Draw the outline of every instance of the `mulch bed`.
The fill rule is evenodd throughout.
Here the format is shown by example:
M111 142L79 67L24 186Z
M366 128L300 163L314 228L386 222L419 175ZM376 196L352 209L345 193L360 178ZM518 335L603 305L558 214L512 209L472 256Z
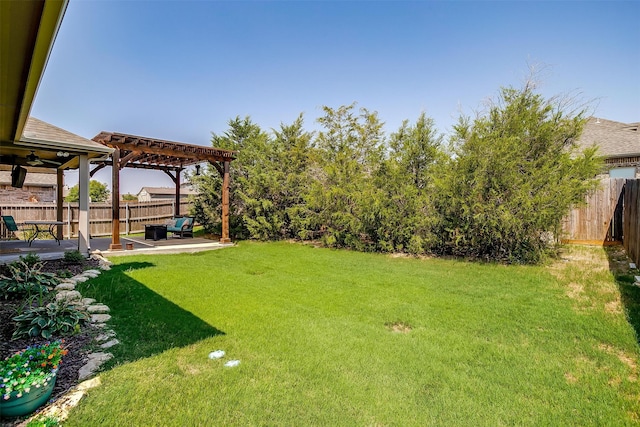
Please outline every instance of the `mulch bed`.
M92 343L93 337L97 335L98 329L88 325L84 327L80 333L67 337L56 338L49 340L38 338L11 340L15 326L12 319L24 304L23 301L0 300L0 360L24 349L28 346L41 344L58 339L64 339L64 346L68 351L60 365L51 399L55 400L63 395L78 383L78 375L80 368L87 362L88 348ZM99 262L91 259L82 264L68 264L61 260L46 262L42 270L44 272L56 273L60 271L70 271L72 275L76 275L87 269L98 269ZM0 427L17 426L24 418L0 420ZM0 274L7 274L6 266L0 267Z

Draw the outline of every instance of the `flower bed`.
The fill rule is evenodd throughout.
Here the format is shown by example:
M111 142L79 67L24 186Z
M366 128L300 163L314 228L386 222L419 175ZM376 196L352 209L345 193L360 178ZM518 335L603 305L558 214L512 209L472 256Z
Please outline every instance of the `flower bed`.
M18 397L22 397L23 394L28 393L33 389L46 386L48 382L53 380L64 355L66 355L68 351L62 347L63 340L28 347L24 350L6 358L0 362L0 397L4 400L8 400L13 392Z
M48 286L48 292L27 293L23 298L13 293L0 295L0 359L3 363L3 368L0 372L0 402L7 396L16 396L20 393L27 393L27 388L32 392L34 388L42 390L45 384L52 384L52 373L55 369L55 386L45 400L55 400L77 384L79 369L86 363L88 346L97 332L91 324L86 323L80 328L74 328L73 334L64 337L64 345L56 350L56 341L50 342L63 336L56 332L52 338L46 338L42 336L24 335L17 339L14 335L17 326L15 318L29 308L48 304L55 295L51 290L52 286ZM31 268L37 264L37 273L53 273L59 280L99 266L98 260L90 259L77 263L71 263L61 260L42 263L37 259L32 259ZM40 354L44 350L47 357L47 361L39 361L46 364L41 371L30 365L16 365L17 369L24 371L25 377L17 379L18 383L4 381L7 377L7 363L15 358L19 358L18 354L37 360L39 356L33 352L39 348ZM21 420L1 418L0 427L17 425ZM12 270L7 266L0 266L0 273L6 279L11 279ZM64 352L68 352L64 357L64 363L60 365L58 360ZM17 371L12 370L12 375L21 375Z
M6 358L0 362L0 411L4 417L17 417L27 415L33 412L45 403L52 394L59 366L62 361L63 356L67 354L67 350L63 348L63 341L56 341L29 347Z

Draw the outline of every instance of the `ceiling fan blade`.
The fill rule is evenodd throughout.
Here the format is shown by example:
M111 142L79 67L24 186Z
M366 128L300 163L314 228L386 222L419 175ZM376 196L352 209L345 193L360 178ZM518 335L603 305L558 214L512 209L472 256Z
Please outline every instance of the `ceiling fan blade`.
M48 163L54 165L59 166L63 163L56 161L44 159L40 159L41 162Z
M27 155L26 158L26 163L30 165L31 166L38 166L43 164L44 163L40 160L39 156L35 155L34 151L31 151L31 154Z

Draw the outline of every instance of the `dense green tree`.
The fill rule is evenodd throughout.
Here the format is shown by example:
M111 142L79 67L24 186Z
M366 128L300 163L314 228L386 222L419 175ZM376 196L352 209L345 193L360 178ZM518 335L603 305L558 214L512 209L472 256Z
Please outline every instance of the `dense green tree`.
M312 227L323 231L322 238L328 246L347 247L363 250L373 250L376 245L371 234L371 223L375 221L375 204L370 203L376 193L374 178L381 164L384 153L384 134L382 128L383 124L378 118L377 113L361 108L358 115L354 112L355 104L337 108L323 107L324 115L317 120L323 128L315 140L316 149L314 166L310 172L314 181L307 199L309 209L313 211Z
M192 185L197 192L190 210L191 215L195 216L197 222L202 225L206 232L221 234L221 197L222 181L218 172L212 165L207 165L202 171L200 175L189 174L185 177Z
M213 134L212 143L215 147L235 150L237 159L231 165L230 227L233 238L279 239L286 238L312 239L320 237L325 245L371 251L422 253L433 252L476 257L511 262L538 262L553 242L563 216L595 186L594 177L601 165L593 150L578 152L574 142L579 136L585 122L584 113L572 113L555 98L548 100L535 93L530 85L522 89L504 88L497 103L473 120L463 116L455 127L447 151L432 119L422 113L413 125L406 120L386 141L377 113L355 108L355 104L335 108L323 107L323 116L317 119L322 128L315 136L303 129L303 116L268 135L247 117L230 120L228 130L222 135ZM216 169L209 167L202 175L190 177L201 193L195 198L194 213L209 231L219 230L221 179Z
M305 237L307 233L306 227L304 195L309 185L309 176L306 170L310 152L311 134L303 130L303 118L301 114L292 125L281 125L280 131L274 131L274 138L270 137L247 117L243 119L237 117L229 122L229 130L222 136L214 135L212 141L213 146L237 151L237 159L231 163L231 186L230 227L235 238L246 237L258 239L273 239ZM211 230L219 221L221 180L218 173L214 168L210 168L201 177L192 177L192 181L198 186L201 195L195 198L194 211L198 219Z
M499 101L490 107L488 113L473 120L463 117L454 128L453 139L455 154L438 185L437 194L441 225L440 230L441 250L450 253L514 262L537 262L544 253L554 232L559 230L561 220L569 211L572 204L579 203L595 184L593 178L601 167L593 149L579 153L574 141L579 137L585 122L582 112L571 116L556 99L547 100L535 92L530 84L521 89L507 88L501 90Z
M91 202L97 203L106 202L110 195L107 185L95 180L90 180L89 185L89 195ZM79 184L77 184L70 188L68 194L65 198L65 201L70 202L79 202Z
M223 135L212 134L212 146L218 148L237 151L236 158L231 164L230 201L229 218L230 234L235 238L248 238L250 235L243 218L246 212L245 193L250 181L254 178L254 174L264 162L268 136L259 126L251 121L250 117L241 118L237 117L229 121L229 128ZM221 191L222 184L220 175L214 167L209 166L201 176L190 178L200 194L195 198L193 212L199 222L204 225L205 229L212 232L219 231L220 227Z
M376 232L380 250L389 251L408 252L418 254L430 251L436 243L433 231L436 213L433 206L434 176L438 167L445 158L443 147L443 135L438 133L432 120L422 113L413 126L406 120L396 133L391 134L389 141L389 155L379 176L379 212Z
M251 237L259 239L305 238L308 234L308 224L305 195L308 190L310 181L307 169L310 153L311 134L304 131L302 114L290 125L281 124L280 130L274 130L274 137L267 140L263 147L259 162L253 165L250 177L243 186L241 193L245 206L243 218Z

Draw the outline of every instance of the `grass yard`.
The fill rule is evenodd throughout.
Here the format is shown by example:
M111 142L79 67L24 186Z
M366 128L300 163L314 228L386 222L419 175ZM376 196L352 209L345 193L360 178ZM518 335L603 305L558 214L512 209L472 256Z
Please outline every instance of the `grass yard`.
M603 249L575 248L566 256L572 260L549 267L500 266L450 260L397 258L383 255L330 250L296 244L242 242L235 248L191 254L112 258L114 269L83 285L80 291L112 307L111 324L122 344L113 348L115 360L101 376L102 385L94 390L72 411L65 426L321 425L490 425L634 425L640 421L639 346L634 330L625 316L625 304L640 300L640 289L614 280ZM223 359L209 360L208 353L220 349L227 351ZM242 361L238 367L226 368L222 365L233 358Z

